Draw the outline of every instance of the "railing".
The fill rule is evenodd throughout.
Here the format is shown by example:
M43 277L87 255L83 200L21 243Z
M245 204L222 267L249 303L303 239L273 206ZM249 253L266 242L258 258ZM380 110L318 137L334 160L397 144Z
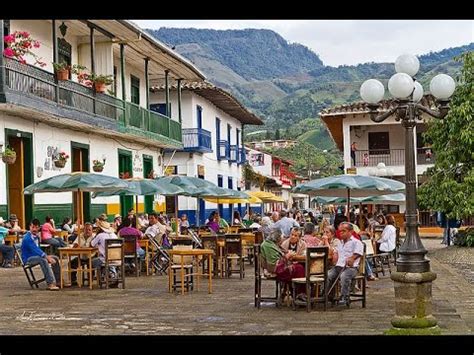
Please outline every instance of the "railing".
M90 88L69 80L56 82L54 74L32 65L25 64L4 56L5 68L5 84L9 89L57 103L62 106L72 108L89 114L96 115L125 124L128 120L128 125L150 132L159 134L179 142L182 140L180 123L156 112L150 111L138 105L101 93L96 93ZM56 88L58 88L59 95L56 99Z
M225 140L220 140L219 143L219 160L228 160L230 157L230 147L229 143Z
M229 162L237 162L238 160L238 146L236 145L230 145L230 151L229 158Z
M399 166L405 164L405 149L379 149L375 150L357 150L355 156L355 167L376 166L380 163L383 163L387 166ZM435 158L434 154L430 148L419 148L417 151L417 164L421 165L428 164L434 164Z
M182 137L184 149L186 151L194 151L206 153L207 152L212 152L211 133L210 131L205 130L201 128L188 128L182 130Z

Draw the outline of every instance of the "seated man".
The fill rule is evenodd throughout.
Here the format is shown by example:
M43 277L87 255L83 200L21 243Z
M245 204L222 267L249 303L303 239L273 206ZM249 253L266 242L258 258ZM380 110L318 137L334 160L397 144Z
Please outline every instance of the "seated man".
M35 265L39 264L46 279L49 290L56 290L60 289L56 285L57 280L60 280L60 273L59 260L56 256L48 255L39 248L39 239L38 234L40 227L40 223L38 219L33 219L30 223L29 230L23 237L21 248L21 253L23 264Z
M12 262L14 257L14 247L9 245L4 244L4 239L8 234L10 230L9 229L4 227L4 221L2 217L0 217L0 249L3 258L2 267L9 268L13 267L12 266Z
M335 283L338 277L340 276L341 282L341 299L339 304L348 305L352 281L357 275L360 258L363 254L363 243L352 236L353 228L352 224L348 222L342 222L339 226L340 233L342 242L339 246L337 251L338 255L336 266L330 269L328 275L328 281L326 287L330 288L329 300L334 301Z
M151 212L149 215L149 226L144 234L149 238L154 240L158 245L163 246L163 240L167 233L172 231L171 227L164 224L160 223L159 218L156 212Z
M84 224L84 229L83 233L79 234L73 242L72 245L75 248L79 248L90 247L91 240L93 239L94 235L93 231L93 227L91 223L88 222ZM71 268L76 270L79 265L79 259L77 257L71 260ZM77 272L71 272L71 284L77 284ZM80 261L82 265L87 265L88 261L88 258L82 255ZM94 264L94 259L92 259L92 260Z

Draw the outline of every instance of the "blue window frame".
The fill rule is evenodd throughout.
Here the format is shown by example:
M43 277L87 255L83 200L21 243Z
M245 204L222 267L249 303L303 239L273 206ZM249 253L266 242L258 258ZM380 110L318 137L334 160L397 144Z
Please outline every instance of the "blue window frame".
M216 145L217 149L216 150L217 160L220 160L220 124L220 119L216 117Z

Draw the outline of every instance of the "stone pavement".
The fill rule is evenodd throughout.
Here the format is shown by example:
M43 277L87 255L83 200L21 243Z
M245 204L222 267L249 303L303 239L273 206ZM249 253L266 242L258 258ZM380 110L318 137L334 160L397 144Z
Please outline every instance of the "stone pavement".
M58 335L176 335L307 335L311 334L326 335L372 335L381 334L390 327L390 320L394 313L394 293L392 281L386 276L369 284L366 309L361 308L360 302L353 304L349 310L344 307L329 308L325 313L322 308L307 313L304 307L295 311L287 307L277 308L273 305L263 305L259 311L253 306L253 266L246 265L246 276L243 281L236 277L229 279L214 279L212 295L207 294L207 281L201 281L200 291L182 295L167 293L167 276L127 277L127 289L94 290L74 288L53 292L43 289L31 290L20 267L12 269L0 269L0 335L39 335L43 334ZM443 334L456 335L471 335L474 327L474 302L472 286L454 267L432 259L431 268L439 275L433 286L433 309ZM438 247L440 240L423 240L427 249Z

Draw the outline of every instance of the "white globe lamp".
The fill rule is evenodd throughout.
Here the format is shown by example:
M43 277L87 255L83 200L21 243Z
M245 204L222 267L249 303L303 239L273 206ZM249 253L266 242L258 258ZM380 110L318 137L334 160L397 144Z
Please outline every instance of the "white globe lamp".
M360 88L360 94L363 100L368 103L372 104L376 104L383 98L385 91L383 84L379 81L375 79L369 79L362 84Z
M398 73L393 75L390 79L388 83L388 88L391 94L395 97L399 99L404 99L410 96L414 89L414 82L411 76L405 73Z
M415 76L418 71L420 67L420 65L419 61L417 57L411 54L403 54L398 57L395 62L395 69L397 73L405 73L411 77Z
M414 85L415 88L413 94L413 102L420 102L423 97L424 91L422 86L419 82L415 82Z
M453 79L449 75L443 74L439 74L432 79L430 83L430 91L437 99L444 100L448 99L454 93L455 89L455 83Z

